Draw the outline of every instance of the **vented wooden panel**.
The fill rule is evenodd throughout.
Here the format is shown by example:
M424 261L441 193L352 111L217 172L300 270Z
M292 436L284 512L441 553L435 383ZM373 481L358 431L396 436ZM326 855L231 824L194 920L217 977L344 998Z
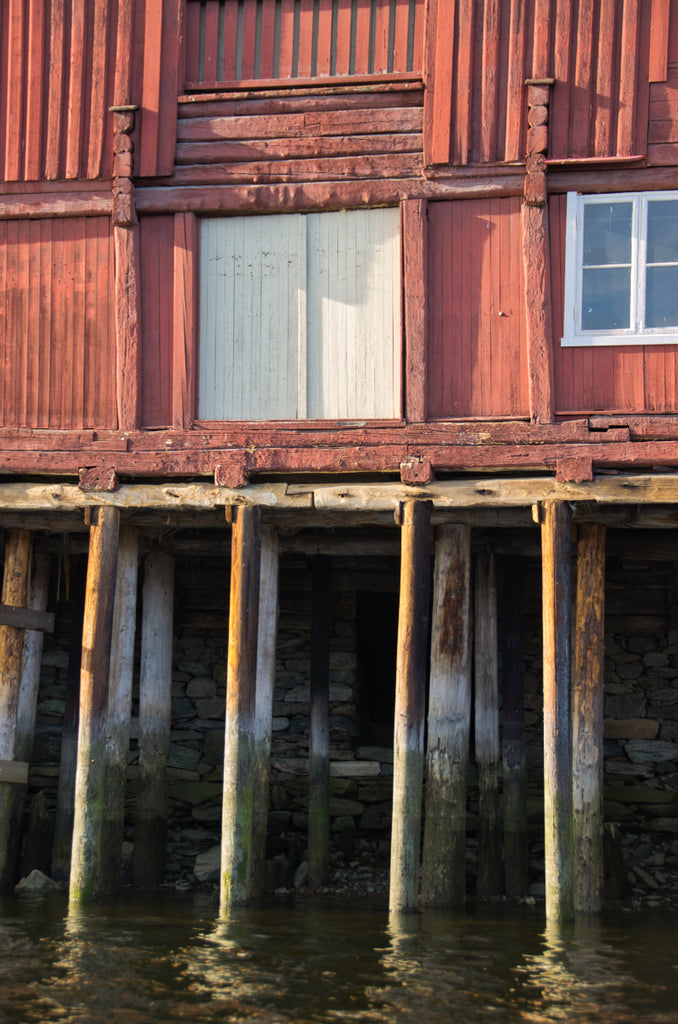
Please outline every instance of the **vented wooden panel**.
M432 418L465 417L522 416L529 414L523 307L523 275L520 204L518 198L430 203L428 228L429 306L428 411Z
M424 0L188 0L186 12L186 88L190 89L243 81L421 73L423 65L423 34Z
M30 221L0 221L0 287L5 315L0 322L0 344L2 379L0 386L0 424L9 426L71 428L116 427L115 350L113 303L113 248L108 218L74 218Z

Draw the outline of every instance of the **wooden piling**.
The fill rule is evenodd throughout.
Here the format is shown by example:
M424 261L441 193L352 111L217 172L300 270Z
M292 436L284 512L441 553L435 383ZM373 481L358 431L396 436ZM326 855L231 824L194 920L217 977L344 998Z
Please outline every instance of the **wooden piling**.
M410 912L417 909L424 753L425 691L427 669L430 573L430 506L426 502L410 500L402 508L400 590L394 726L394 766L389 905L391 913Z
M104 796L106 777L106 727L108 692L108 680L120 513L118 509L108 506L92 510L83 626L77 761L75 784L75 799L69 894L71 902L83 902L92 898L99 893Z
M149 888L161 884L165 876L166 860L167 806L168 799L166 770L170 744L174 581L174 558L165 552L151 552L145 557L142 602L142 620L139 711L139 780L134 837L133 882L138 888Z
M528 882L527 803L527 773L526 764L523 666L522 661L523 643L523 576L521 558L511 555L503 558L502 615L502 681L503 791L504 889L508 898L520 898L526 894Z
M78 561L70 570L71 626L66 682L65 703L62 728L58 791L52 855L51 877L57 881L66 883L69 879L70 871L75 799L75 782L77 759L80 676L86 581L86 570Z
M471 712L471 683L470 650L471 624L470 577L471 529L465 525L444 525L436 530L431 643L425 813L421 903L432 906L464 906L466 891L466 821L467 781Z
M573 767L574 851L575 855L574 896L575 912L598 913L602 907L604 858L603 772L604 636L605 572L605 525L592 523L578 526L575 612L573 694Z
M570 920L574 915L571 714L571 601L572 593L570 557L571 549L571 513L568 503L548 500L541 505L542 564L544 729L544 788L546 915L550 921Z
M325 555L315 555L312 560L311 684L310 720L309 783L309 818L308 841L309 885L314 886L326 885L329 877L329 761L329 653L331 609L330 557Z
M3 624L0 628L0 760L13 761L16 757L17 721L22 662L23 630ZM17 529L9 531L6 544L2 597L2 603L9 606L26 607L31 543L30 531ZM17 845L12 842L12 833L14 798L13 783L0 782L0 890L5 889L15 883Z
M248 868L253 832L253 796L254 736L261 539L261 511L254 506L241 506L234 511L232 530L229 624L222 825L220 900L222 910L246 902Z
M108 707L108 772L104 810L104 836L101 881L102 892L114 893L119 890L121 882L122 849L131 709L136 616L139 543L138 532L135 527L123 526L120 531L114 604L109 680Z
M247 894L250 899L264 894L266 880L266 847L269 800L273 697L275 680L278 607L279 546L277 531L272 526L263 526L261 536L260 582L255 705L253 790L253 817L252 840L247 882Z
M497 645L497 591L495 557L487 552L478 552L475 563L474 662L475 688L475 745L478 774L478 875L477 892L479 899L491 899L502 894L504 887L501 847L501 816L499 805L499 669Z

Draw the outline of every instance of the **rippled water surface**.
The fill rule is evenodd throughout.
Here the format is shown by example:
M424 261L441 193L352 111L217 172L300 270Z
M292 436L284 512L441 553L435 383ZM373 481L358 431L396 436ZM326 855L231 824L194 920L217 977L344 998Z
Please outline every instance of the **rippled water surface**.
M598 1022L648 1024L678 1021L678 922L669 914L662 916L620 914L562 928L545 928L542 911L488 907L471 914L428 913L390 921L384 907L285 899L238 910L226 921L217 920L215 904L204 897L128 899L70 910L64 900L15 900L0 904L0 1022L140 1024L147 1022L337 1022L530 1022Z

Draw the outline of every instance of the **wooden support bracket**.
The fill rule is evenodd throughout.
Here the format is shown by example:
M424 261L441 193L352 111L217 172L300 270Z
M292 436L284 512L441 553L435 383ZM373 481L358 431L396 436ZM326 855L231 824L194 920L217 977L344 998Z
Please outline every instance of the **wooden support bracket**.
M32 609L0 604L0 626L10 626L14 628L36 630L42 632L53 632L55 618L54 614Z

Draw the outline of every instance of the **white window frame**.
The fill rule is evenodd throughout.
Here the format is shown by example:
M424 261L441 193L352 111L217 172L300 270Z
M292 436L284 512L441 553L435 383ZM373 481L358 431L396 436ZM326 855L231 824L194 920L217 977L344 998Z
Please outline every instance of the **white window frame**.
M567 194L567 215L563 336L560 343L564 347L635 345L642 344L678 344L678 326L674 329L645 327L642 322L645 306L645 268L648 200L678 200L678 191L661 191L657 192L621 193L598 195L582 195L572 192ZM628 200L633 203L631 270L631 303L630 328L586 331L581 328L583 245L583 212L585 206Z

